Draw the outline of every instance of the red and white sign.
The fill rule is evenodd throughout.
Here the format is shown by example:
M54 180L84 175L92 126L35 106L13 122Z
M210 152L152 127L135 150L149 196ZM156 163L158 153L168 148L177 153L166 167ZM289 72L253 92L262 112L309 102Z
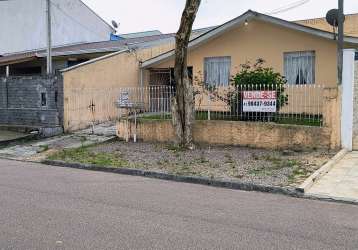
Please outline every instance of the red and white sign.
M276 91L245 91L242 93L243 103L243 112L263 112L272 113L277 112L277 96Z

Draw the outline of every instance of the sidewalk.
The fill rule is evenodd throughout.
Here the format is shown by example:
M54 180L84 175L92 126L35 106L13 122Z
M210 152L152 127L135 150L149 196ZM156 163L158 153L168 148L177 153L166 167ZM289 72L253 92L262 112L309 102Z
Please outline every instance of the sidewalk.
M358 201L358 152L354 151L349 153L341 160L337 163L329 173L324 176L308 190L307 194L315 196L331 197L331 198L348 200L351 201Z
M0 149L0 158L3 158L17 160L36 161L40 161L46 158L48 154L52 153L59 150L71 148L76 148L82 145L87 146L107 141L115 137L115 125L112 123L106 123L104 124L96 125L94 129L94 133L92 133L92 129L88 129L76 132L72 134L58 136L41 140L37 140L29 142L11 146Z
M24 139L29 137L32 135L23 133L10 131L6 130L0 130L0 144L5 143L6 143L20 139Z

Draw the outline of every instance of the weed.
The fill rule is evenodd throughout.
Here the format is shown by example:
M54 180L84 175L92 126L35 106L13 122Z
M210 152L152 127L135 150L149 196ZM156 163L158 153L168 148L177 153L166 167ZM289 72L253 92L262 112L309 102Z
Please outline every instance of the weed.
M40 145L39 148L40 146L40 151L39 149L38 153L42 153L48 151L49 150L49 146L47 145Z
M122 156L117 154L103 153L97 153L91 152L88 147L82 147L75 149L66 149L55 154L49 157L49 159L54 160L61 160L67 162L76 162L86 164L91 164L100 166L123 167L128 166L128 162L120 157Z

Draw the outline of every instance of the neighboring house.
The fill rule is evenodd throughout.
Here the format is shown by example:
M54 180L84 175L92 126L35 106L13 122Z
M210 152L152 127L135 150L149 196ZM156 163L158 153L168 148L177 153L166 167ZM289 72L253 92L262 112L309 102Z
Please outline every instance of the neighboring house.
M44 135L52 135L62 131L70 125L77 129L89 126L93 120L91 110L102 111L100 121L107 120L116 117L116 111L112 112L117 94L109 88L120 86L121 81L127 85L139 82L139 58L147 59L174 48L173 35L154 40L148 37L144 39L127 39L122 41L97 43L71 47L60 47L54 51L57 69L63 69L76 63L81 63L69 68L68 70L77 70L84 73L83 77L79 76L69 81L64 82L61 75L48 76L41 74L33 74L34 67L37 63L40 70L44 70L45 62L43 53L35 53L27 57L23 55L19 56L14 55L11 59L14 64L10 65L10 76L0 77L0 125L22 127L38 130ZM86 65L90 66L97 61L99 66L95 70L85 71ZM104 56L86 62L79 62L104 54ZM85 125L74 122L82 119L86 119ZM68 120L68 114L72 114L70 124ZM105 55L112 51L118 51L113 54ZM31 74L26 75L27 71L32 70ZM10 61L3 61L7 66ZM109 61L101 65L105 59ZM11 73L21 73L16 76ZM7 60L11 58L1 58ZM28 60L28 62L20 62Z
M358 37L358 13L353 13L355 14L349 14L345 16L345 25L344 27L345 31L345 35ZM314 28L323 30L331 32L333 32L333 27L328 24L326 20L326 18L315 18L313 19L302 20L294 21L299 24L300 24Z
M108 54L123 50L127 48L136 49L140 46L153 47L162 44L170 44L170 46L174 46L175 33L167 34L163 34L159 31L149 31L147 32L131 33L118 36L119 40L95 42L91 43L83 43L72 45L59 46L54 48L52 53L53 57L53 67L55 73L61 70ZM12 76L35 75L46 74L46 56L47 54L45 49L41 49L39 50L35 50L23 52L10 53L0 57L0 76L6 76L7 73ZM192 31L192 38L199 36L213 28L209 27Z
M161 35L157 35L123 39L116 41L108 41L62 46L54 48L52 53L53 57L53 64L54 72L67 68L86 61L129 48L135 49L143 46L148 47L152 47L159 44L174 43L174 34L163 34ZM32 51L8 54L0 58L0 76L5 76L7 73L11 76L36 75L46 74L46 50L42 49Z
M33 50L46 48L47 44L46 9L46 0L12 0L8 1L0 1L0 28L1 32L0 41L0 55L16 52ZM115 30L80 0L51 0L52 28L52 42L55 47L72 44L97 42L109 40L111 35Z

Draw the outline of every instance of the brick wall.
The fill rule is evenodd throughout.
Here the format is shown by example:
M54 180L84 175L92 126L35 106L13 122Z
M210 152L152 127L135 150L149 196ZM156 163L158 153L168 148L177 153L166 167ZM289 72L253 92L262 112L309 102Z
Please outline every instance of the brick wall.
M5 125L19 125L32 126L49 127L61 125L63 114L63 82L61 76L46 77L48 76L28 76L24 77L18 77L0 78L0 124ZM46 98L46 103L41 102Z

